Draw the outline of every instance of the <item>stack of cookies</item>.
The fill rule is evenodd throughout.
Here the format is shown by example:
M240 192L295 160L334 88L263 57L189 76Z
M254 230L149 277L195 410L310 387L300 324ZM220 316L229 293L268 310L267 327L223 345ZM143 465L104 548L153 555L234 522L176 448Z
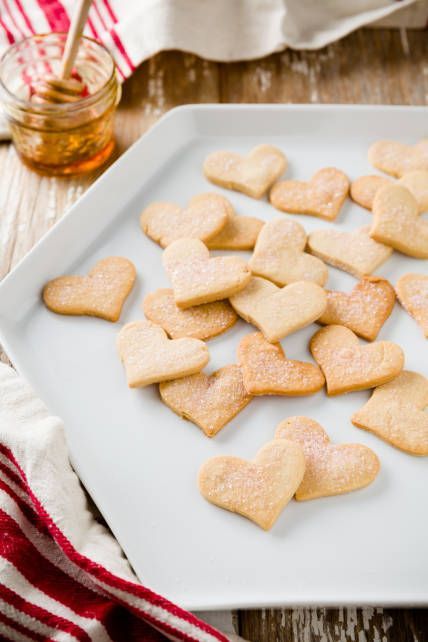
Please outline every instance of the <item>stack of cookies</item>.
M428 380L421 374L404 370L404 353L398 344L375 339L391 313L397 297L428 337L428 274L402 274L395 287L372 273L396 251L420 258L428 258L428 221L419 215L428 209L428 140L411 146L380 140L369 149L369 159L374 166L397 179L375 174L358 178L352 184L341 170L331 167L319 169L309 181L279 180L287 168L287 159L280 150L270 145L259 145L246 156L222 151L208 155L204 164L204 175L214 184L258 198L268 195L271 205L282 212L311 215L333 223L348 197L373 213L372 225L345 232L336 228L313 231L308 237L303 227L290 216L281 215L267 222L237 213L227 198L215 191L194 196L187 205L160 201L146 206L140 217L141 231L161 247L163 269L171 287L146 294L142 306L146 319L124 324L117 337L118 350L130 388L159 384L160 399L174 412L197 425L207 437L213 437L256 396L293 396L314 394L325 387L327 396L374 388L370 400L352 416L351 421L409 454L428 455ZM207 501L247 517L268 530L293 496L299 501L348 492L371 484L379 470L379 460L372 450L361 444L331 444L326 431L309 417L290 417L281 422L252 462L224 455L204 462L199 475L199 489ZM135 267L126 257L108 257L97 263L88 276L62 276L46 284L42 296L47 307L57 313L96 316L116 322L136 279ZM239 318L256 328L240 340L235 361L211 373L202 372L210 358L207 341L228 331ZM314 362L304 362L288 359L279 341L314 322L323 326L312 336L309 346ZM351 293L327 290L328 263L359 279ZM248 262L238 255L211 255L211 250L232 251L253 250Z

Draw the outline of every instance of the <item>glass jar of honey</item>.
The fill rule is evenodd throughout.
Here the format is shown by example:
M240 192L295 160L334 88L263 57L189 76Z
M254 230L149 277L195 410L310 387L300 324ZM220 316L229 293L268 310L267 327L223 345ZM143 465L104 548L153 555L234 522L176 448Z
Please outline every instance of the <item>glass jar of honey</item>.
M23 162L36 171L49 175L73 175L90 171L102 165L110 156L114 147L114 136L113 123L115 110L120 98L120 90L113 58L103 45L87 37L82 36L72 75L80 80L85 91L74 102L55 102L37 101L34 94L37 83L49 77L58 76L66 38L66 33L50 33L27 38L9 48L0 60L0 91L4 109L16 149Z

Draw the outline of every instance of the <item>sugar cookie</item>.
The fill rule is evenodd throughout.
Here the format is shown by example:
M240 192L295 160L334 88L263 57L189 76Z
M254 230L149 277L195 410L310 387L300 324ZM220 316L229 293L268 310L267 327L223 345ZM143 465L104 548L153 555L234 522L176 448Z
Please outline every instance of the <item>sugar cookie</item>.
M219 301L196 306L183 310L177 307L174 300L173 291L169 289L159 289L154 292L148 294L143 301L143 310L146 317L151 321L163 327L170 337L174 339L185 337L190 337L205 340L212 338L228 330L236 321L238 317L228 301Z
M391 180L383 176L375 175L365 175L358 178L352 182L350 190L350 195L353 201L366 209L371 211L375 194L383 186L391 184Z
M425 337L428 338L428 275L420 274L410 273L402 276L398 281L396 285L396 290L398 298L401 304L407 311L415 319L422 329Z
M410 454L424 456L428 456L428 415L424 410L428 405L428 379L422 375L412 371L404 371L390 382L376 388L365 405L352 416L352 423L356 426L372 432L382 439L396 447Z
M327 291L327 308L317 322L327 325L341 325L345 326L366 340L373 341L377 336L381 328L392 312L395 301L395 290L387 280L375 276L371 277L364 277L349 293L338 291Z
M115 323L119 318L125 301L132 289L136 278L136 271L132 262L125 258L119 257L108 257L97 262L87 276L61 276L50 281L45 285L42 295L45 304L51 311L65 315L84 315L98 317Z
M255 217L240 215L236 215L232 209L229 219L223 229L206 243L208 248L214 250L252 250L255 244L260 231L263 226L263 221Z
M213 437L251 401L251 396L244 387L241 369L238 365L228 365L218 370L209 376L203 372L173 381L161 383L159 389L162 400L176 413L185 419L188 419L200 427L208 437Z
M238 314L245 320L261 330L268 341L275 342L318 319L325 309L327 298L325 292L321 287L314 283L303 281L293 283L283 288L279 288L269 281L258 277L252 277L246 288L230 298L230 302Z
M258 237L253 255L248 263L253 274L270 280L280 287L296 281L311 281L320 285L324 285L328 277L328 271L326 265L318 258L304 252L307 236L303 227L295 221L285 218L272 220L264 225Z
M428 169L426 170L416 170L405 173L398 182L409 190L417 201L419 212L424 212L428 210Z
M375 342L364 346L360 345L357 336L348 328L338 325L329 325L317 332L312 338L310 344L310 349L314 358L321 368L326 380L328 395L335 395L347 392L372 388L387 382L394 378L401 372L404 362L404 355L402 349L397 345L388 341Z
M208 249L202 242L196 239L179 239L168 246L163 252L163 264L172 285L176 305L182 309L227 298L245 288L251 277L250 271L244 260L235 256L210 258Z
M174 241L181 238L195 238L206 241L214 237L226 226L230 216L230 203L220 195L212 193L205 193L196 196L191 199L187 208L183 209L174 203L166 202L154 202L144 209L140 218L140 224L144 233L164 248Z
M359 278L369 275L390 257L393 249L373 240L369 234L369 225L350 232L346 232L333 229L316 230L309 235L308 244L311 253L330 264Z
M148 321L137 321L125 324L117 336L117 346L120 357L124 365L129 387L134 388L190 375L200 371L209 362L209 353L205 344L201 340L190 338L182 338L174 340L169 340L163 328Z
M371 484L378 474L380 467L379 459L373 451L365 445L352 443L338 444L331 444L329 436L319 423L305 416L294 416L282 421L278 426L275 433L275 438L284 439L298 443L302 446L305 457L305 472L302 482L296 492L295 498L300 501L341 494L363 488Z
M296 396L312 394L321 389L325 382L324 377L319 367L315 364L287 359L280 343L273 344L268 342L261 333L254 333L243 337L238 346L238 361L241 367L246 390L253 395L281 395Z
M309 181L289 180L278 182L272 188L270 194L270 202L276 208L283 211L292 213L313 215L329 221L335 220L338 215L349 192L349 180L343 172L333 167L329 167L318 170Z
M374 197L377 191L382 187L393 184L392 180L383 176L373 175L367 175L359 178L354 181L351 186L351 197L355 202L369 210L372 211ZM404 174L398 183L406 187L413 195L417 202L419 212L425 212L428 208L428 170L414 170Z
M205 176L212 182L226 188L242 192L254 198L261 198L276 180L285 172L288 163L285 155L276 147L269 145L259 145L253 149L245 157L233 152L223 151L218 151L210 154L206 159L203 166Z
M200 468L198 481L201 494L208 501L220 507L248 518L265 530L269 530L278 518L280 514L295 493L303 478L305 469L305 460L302 447L294 442L278 439L266 443L257 454L254 460L248 461L232 456L217 456L206 461Z
M373 221L370 231L370 236L375 240L391 247L407 255L419 258L428 258L428 221L420 217L418 205L414 197L405 186L393 184L382 188L376 193L373 204Z
M428 170L428 138L414 145L408 145L393 141L378 141L369 148L368 155L369 162L378 169L386 173L396 177L400 177L405 173L412 170Z

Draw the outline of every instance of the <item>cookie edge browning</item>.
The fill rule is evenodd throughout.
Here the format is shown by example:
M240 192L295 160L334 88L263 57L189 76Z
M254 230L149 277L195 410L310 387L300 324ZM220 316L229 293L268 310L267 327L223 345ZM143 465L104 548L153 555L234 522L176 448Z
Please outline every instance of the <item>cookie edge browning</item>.
M241 368L243 378L244 386L249 394L256 397L261 396L271 396L298 397L307 396L318 392L325 386L325 377L319 365L315 363L287 359L284 350L279 342L271 343L266 339L261 331L243 336L239 343L237 350L237 355L238 363ZM260 334L266 342L272 346L284 359L300 365L308 366L312 366L315 372L319 373L320 379L319 384L305 391L290 391L284 392L265 387L253 388L249 384L249 378L246 374L246 370L245 366L242 362L242 353L247 344L250 344L252 339Z
M422 324L416 317L413 312L411 306L406 303L403 297L404 292L400 292L402 286L402 282L409 277L424 277L428 280L428 276L420 273L404 273L398 280L396 284L395 289L396 295L399 302L403 308L407 313L417 324L421 330L424 338L428 339L428 323L426 329ZM428 302L427 305L428 308Z
M296 489L286 497L278 511L273 515L269 515L265 520L257 520L245 513L238 510L234 510L222 504L212 501L204 492L202 487L205 469L210 463L216 460L222 460L226 459L238 462L252 463L255 464L257 458L262 451L276 441L285 443L287 446L292 445L294 451L294 456L298 457L300 461L298 463L301 469L298 476L300 479L295 488L299 486L303 478L305 469L305 459L302 447L295 442L283 439L279 440L274 439L267 442L257 451L256 455L253 459L249 460L234 456L222 455L215 456L205 460L199 469L197 482L200 494L204 499L213 505L243 517L256 524L265 531L269 531L274 525L289 502L293 499Z
M322 425L316 421L306 416L292 416L281 421L277 426L275 430L275 439L286 439L293 442L292 436L281 436L281 429L286 426L288 421L297 418L301 420L304 419L320 428L326 438L325 447L336 446L348 446L361 448L370 454L375 465L372 477L368 479L365 483L356 487L346 488L337 492L332 492L327 494L318 492L310 494L299 493L299 490L303 483L304 479L296 491L295 496L296 501L308 501L325 497L334 497L338 496L366 488L375 480L378 475L381 468L380 460L377 454L369 447L364 444L349 442L332 442L329 435Z
M125 257L115 256L102 258L94 264L87 274L83 275L63 275L50 280L44 285L41 294L42 299L45 305L50 311L63 316L86 316L96 318L115 323L119 320L125 303L134 286L137 276L136 268L132 261ZM67 312L56 308L50 304L48 291L52 285L70 277L84 278L91 278L91 275L98 265L109 260L116 260L119 259L126 263L130 270L130 280L126 293L123 297L121 302L117 305L114 313L110 314L97 314L90 311L83 307L83 311L75 312Z
M210 429L199 422L189 414L182 412L166 400L163 393L170 383L171 384L175 380L159 382L159 394L164 404L169 408L178 416L184 420L189 421L201 429L205 436L209 438L213 438L229 423L251 402L253 395L247 391L243 381L243 386L246 391L246 398L242 399L240 406L236 410L226 421L214 429ZM223 366L210 374L209 375L201 371L189 376L198 376L205 375L209 379L218 375L225 370L229 370L233 367L237 367L242 371L239 365L235 364L227 364L229 365ZM188 377L183 377L178 380L185 379Z
M416 449L411 449L398 444L398 441L393 441L375 430L358 420L358 416L372 400L372 398L376 391L380 386L378 386L371 391L371 395L367 401L356 411L355 411L351 417L351 421L353 425L360 429L362 429L374 435L385 443L400 451L413 456L422 457L428 456L428 445L425 450L420 448ZM428 382L428 378L418 372L411 370L402 370L399 376L402 374L408 374L415 375L419 378L421 378Z
M325 378L327 396L331 397L343 394L376 388L391 381L399 375L403 370L405 357L403 349L396 343L389 341L382 341L378 342L389 346L393 346L397 357L400 355L400 361L401 367L392 375L385 376L377 381L380 382L368 385L362 384L355 387L342 387L331 389L324 369L317 359L313 351L313 343L315 342L318 335L329 328L345 328L355 335L361 348L361 345L355 332L354 332L345 326L336 324L327 325L319 329L311 338L309 342L309 349L315 361L320 368ZM371 343L367 345L375 345Z
M391 283L386 279L373 275L367 275L362 277L349 293L336 290L326 290L327 298L327 307L325 311L317 321L321 325L325 326L332 325L342 325L353 331L359 337L371 342L376 340L383 326L391 315L395 305L396 297L396 293ZM367 331L359 331L343 322L336 321L332 322L326 322L321 319L327 313L329 292L339 292L342 294L350 296L356 288L356 287L363 282L378 283L382 283L386 285L385 292L388 299L388 310L382 323L377 331L365 332Z
M307 215L316 217L328 222L333 222L337 219L350 192L350 186L351 184L348 176L341 170L335 167L330 166L321 168L315 172L309 181L304 181L296 179L292 179L278 182L271 187L269 195L269 200L272 206L279 211L292 214ZM285 183L295 182L306 184L310 184L317 176L321 171L333 170L342 176L347 182L347 189L337 206L337 211L332 215L326 215L315 209L295 208L294 209L281 204L277 199L277 193Z
M152 300L157 293L161 293L170 292L173 299L174 299L172 288L159 288L156 290L148 293L144 298L141 305L141 308L146 318L153 323L161 326L167 334L169 338L173 339L186 338L194 338L203 341L207 341L223 334L235 325L239 317L227 299L204 304L208 306L218 304L224 305L227 312L230 316L230 322L224 327L218 331L207 334L201 334L197 335L196 333L177 334L167 330L161 322L150 317L151 313L148 309L148 299ZM193 307L187 308L184 310L176 306L177 310L180 312L184 312L191 311ZM196 308L201 306L192 306Z

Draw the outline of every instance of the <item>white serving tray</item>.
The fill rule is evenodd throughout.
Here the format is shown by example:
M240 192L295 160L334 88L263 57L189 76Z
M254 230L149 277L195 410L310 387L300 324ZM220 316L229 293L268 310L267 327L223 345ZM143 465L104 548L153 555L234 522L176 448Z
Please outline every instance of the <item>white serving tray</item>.
M191 423L182 420L160 402L156 388L129 391L115 348L115 337L122 324L142 317L141 301L149 291L169 285L161 265L161 249L139 231L139 210L153 200L171 200L184 204L195 193L211 190L224 192L239 212L268 219L284 216L262 201L213 187L202 175L202 161L209 152L222 148L245 152L258 143L277 144L289 157L288 177L308 178L318 168L334 164L354 178L374 170L367 163L367 146L381 137L413 142L428 134L427 108L352 106L206 106L187 106L170 112L110 168L0 285L0 340L18 370L27 378L52 411L64 419L73 464L126 553L142 582L190 609L265 606L364 604L419 605L428 604L428 460L406 455L350 424L350 415L370 397L367 391L328 399L323 392L304 398L257 398L211 441ZM334 441L363 442L375 450L383 464L379 477L369 488L346 495L301 503L291 502L269 533L245 519L210 505L199 495L196 480L200 463L216 454L229 454L250 458L273 436L276 424L287 416L305 414L322 423ZM64 317L49 312L40 301L41 288L48 279L64 273L85 273L96 260L109 255L124 255L135 263L139 277L118 325L92 318ZM397 305L379 336L399 343L405 351L407 368L427 374L427 345L417 324ZM209 342L210 371L235 360L238 341L253 328L240 321L231 331ZM395 254L377 273L395 282L406 271L427 271L427 263ZM308 340L318 327L314 324L283 341L288 357L309 360ZM371 214L348 201L335 225L345 231L371 222ZM328 288L350 290L356 279L331 267ZM298 216L307 231L333 225L312 217Z

